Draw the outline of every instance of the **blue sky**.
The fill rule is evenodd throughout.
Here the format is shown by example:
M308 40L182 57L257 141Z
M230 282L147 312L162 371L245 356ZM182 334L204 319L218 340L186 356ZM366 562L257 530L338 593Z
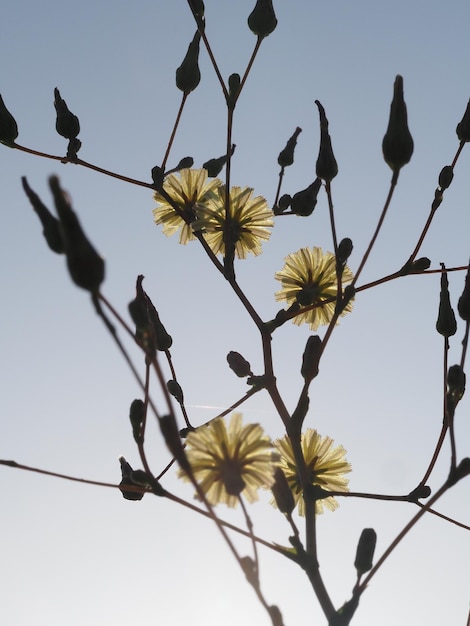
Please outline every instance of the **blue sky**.
M196 245L181 246L152 223L152 193L77 167L40 159L0 146L3 227L0 231L0 277L4 294L0 342L3 366L0 458L96 480L119 481L119 455L139 464L127 417L129 404L139 391L84 294L70 283L62 259L47 251L38 222L20 188L22 174L50 206L47 176L58 173L92 241L107 260L106 297L125 315L139 273L174 341L172 353L194 423L205 421L229 404L246 391L225 364L229 350L242 352L257 372L263 367L259 337L239 304ZM398 269L411 253L428 214L440 169L452 160L458 145L455 129L470 96L467 2L397 1L391 3L293 0L274 3L280 25L263 44L235 113L232 184L252 187L272 204L278 177L277 155L297 125L302 128L294 165L286 171L284 191L292 194L313 182L318 145L317 98L326 107L339 173L332 186L339 237L351 237L355 245L349 266L356 269L381 212L392 174L380 155L396 73L402 75L415 149L411 163L403 169L389 215L360 282L368 282ZM125 502L116 491L75 484L4 468L0 472L3 500L0 551L2 557L0 619L10 626L151 625L268 623L265 614L209 521L167 502L147 497L140 503ZM181 97L173 78L194 32L194 23L184 0L129 3L4 0L0 52L0 92L19 125L18 143L51 154L65 153L65 141L55 133L54 86L81 121L82 160L149 182L151 168L161 162ZM308 425L347 448L352 491L406 494L421 480L439 433L442 419L442 339L434 330L440 289L438 275L405 278L363 293L335 331L313 389ZM355 620L359 624L464 625L467 620L469 539L465 531L429 515L409 534L365 592ZM357 539L364 526L377 529L379 555L416 511L412 505L344 499L339 510L319 519L319 557L326 584L337 607L349 597L354 580L353 563ZM332 249L325 194L310 218L279 218L262 256L238 263L237 278L264 320L276 314L274 273L282 268L284 257L306 245ZM223 98L205 52L201 52L201 86L189 97L169 164L191 154L197 165L224 152L226 119ZM469 257L469 155L466 147L421 251L435 267L463 265ZM224 77L244 70L256 40L245 24L255 1L206 0L207 34ZM325 623L304 575L276 555L262 550L262 584L269 601L280 605L287 626ZM275 336L273 347L278 384L288 406L294 408L301 386L298 371L309 328L286 325ZM285 545L290 529L264 496L251 508L257 533ZM282 427L265 395L259 394L242 410L246 420L260 422L272 438L282 435ZM469 480L444 496L437 509L468 524ZM458 456L469 456L469 400L464 397L457 414ZM155 431L147 441L155 469L165 466L170 457ZM436 490L448 476L448 441L429 485ZM449 277L453 306L462 292L464 277L462 272ZM170 475L167 487L192 501L192 490ZM462 322L450 349L450 363L459 362ZM221 510L221 516L242 523L237 512Z

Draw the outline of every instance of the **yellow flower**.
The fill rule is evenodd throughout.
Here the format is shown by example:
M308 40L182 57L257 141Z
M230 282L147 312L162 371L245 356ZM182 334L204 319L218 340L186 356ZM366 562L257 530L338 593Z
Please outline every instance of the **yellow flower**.
M272 212L264 198L260 196L252 198L253 188L232 187L230 191L230 198L228 216L226 214L226 186L219 186L216 191L216 198L204 206L200 214L200 219L194 227L202 230L205 234L205 238L214 253L225 255L225 244L228 236L230 243L234 246L237 257L243 260L250 251L255 255L261 254L261 242L270 238L272 228L274 224Z
M310 483L318 486L327 491L337 491L348 492L348 481L342 475L351 471L351 466L345 459L346 450L341 446L333 447L334 441L328 437L322 437L314 429L307 429L301 436L301 446L308 472ZM305 506L301 486L297 472L296 464L290 440L286 436L274 442L281 456L280 467L286 477L301 515L305 515ZM331 496L315 501L316 513L323 513L323 506L333 511L339 506L335 498Z
M250 502L257 500L257 489L261 487L270 487L273 482L273 474L276 464L274 460L272 443L269 437L263 434L261 426L257 424L242 425L242 414L233 413L228 428L223 418L218 418L188 434L186 441L186 454L194 475L210 503L215 504L222 502L233 508L237 503L241 494ZM187 481L188 477L184 471L180 470L178 475Z
M168 175L163 184L163 189L176 204L182 212L184 219L177 213L173 207L158 191L153 195L159 206L153 210L155 224L162 224L165 235L169 236L180 230L180 243L184 244L195 238L192 227L193 222L197 219L199 210L216 197L215 191L222 183L218 178L207 182L207 171L203 169L184 169L177 173Z
M308 323L311 329L316 330L319 325L328 325L334 315L337 292L336 260L334 255L330 252L324 253L320 247L307 248L307 247L286 256L284 268L275 274L275 278L281 282L283 288L275 294L276 300L285 300L290 305L297 303L303 306L317 304L317 307L299 314L292 320L299 325L304 322ZM349 267L345 266L342 276L342 285L352 282L353 275ZM340 315L344 315L352 310L352 304L350 301ZM331 302L324 301L333 298Z

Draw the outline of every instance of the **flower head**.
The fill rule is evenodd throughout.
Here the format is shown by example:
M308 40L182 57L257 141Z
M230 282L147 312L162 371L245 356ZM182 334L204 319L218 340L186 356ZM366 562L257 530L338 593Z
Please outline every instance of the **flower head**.
M225 244L227 240L234 246L237 257L243 259L250 252L258 256L261 252L261 244L263 240L269 240L271 233L271 229L274 225L272 212L269 208L265 199L260 196L252 198L253 188L232 187L230 191L228 215L226 211L226 186L219 186L216 191L216 196L214 200L205 205L200 214L200 219L195 227L204 231L206 240L214 253L225 255Z
M216 197L215 191L223 183L218 179L207 181L208 174L205 169L188 169L182 170L178 173L168 175L163 184L163 189L183 213L181 217L167 199L159 191L155 192L154 197L158 205L153 211L155 224L162 224L164 233L169 236L180 230L180 243L185 244L196 237L193 233L192 224L198 217L199 210Z
M274 460L272 443L269 437L263 434L261 426L257 424L248 424L242 427L242 414L233 413L228 428L223 418L218 418L188 434L186 441L186 454L194 475L211 504L224 503L231 507L236 506L240 495L244 495L250 503L257 500L257 488L268 487L273 483L273 474L276 464ZM188 481L188 475L180 469L179 476Z
M275 278L281 282L283 288L275 294L276 300L285 300L290 305L297 303L302 306L317 305L316 307L300 314L293 318L294 322L299 325L304 322L309 323L311 329L316 330L319 325L325 325L329 324L334 315L337 292L336 257L330 252L324 253L320 247L307 248L307 247L286 256L284 268L275 274ZM342 276L342 284L350 282L354 276L349 268L345 265ZM352 310L352 304L348 303L341 314L342 315Z
M348 492L348 481L342 475L351 471L351 466L345 459L346 450L341 446L333 447L334 441L328 437L322 437L314 429L307 429L301 436L301 446L308 472L310 483L320 487L326 491L335 491ZM298 476L295 459L290 440L286 436L274 442L281 456L280 467L286 477L301 515L305 515L305 508L300 481ZM339 506L335 498L331 496L323 499L316 500L316 513L323 513L323 506L332 511Z

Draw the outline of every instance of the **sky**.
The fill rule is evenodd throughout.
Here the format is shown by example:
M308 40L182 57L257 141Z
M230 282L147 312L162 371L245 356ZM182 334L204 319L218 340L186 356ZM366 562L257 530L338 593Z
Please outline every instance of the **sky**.
M106 259L105 296L125 317L139 273L173 340L172 355L193 423L202 423L246 393L245 383L226 366L226 354L233 349L243 354L257 373L262 371L262 351L257 331L224 280L214 271L198 244L181 246L152 222L152 192L80 167L35 157L0 145L0 172L3 227L0 231L0 276L3 298L0 346L2 360L0 457L47 470L110 483L120 482L118 456L140 465L128 419L129 405L141 392L82 290L70 282L63 259L47 250L38 221L21 190L21 175L51 208L47 177L57 173L94 245ZM326 107L339 173L332 186L339 238L350 237L355 245L349 264L354 273L375 228L392 176L380 153L396 74L402 74L415 150L411 162L402 170L389 213L360 282L367 283L399 269L411 254L429 212L441 167L451 162L459 144L455 132L470 97L468 21L470 10L464 0L406 2L273 0L279 25L262 45L235 112L232 184L251 187L273 204L278 177L277 155L297 126L301 127L294 165L286 170L283 192L293 194L313 182L319 137L316 98ZM269 624L268 618L211 522L185 508L147 495L140 503L125 501L117 491L0 467L1 513L0 621L11 626L112 626ZM106 169L149 182L151 168L162 161L181 98L174 77L196 28L185 1L93 2L4 0L0 49L0 94L19 124L18 144L51 154L64 155L67 143L55 132L54 87L80 119L81 158ZM439 275L409 276L361 293L333 335L311 390L311 407L305 424L347 448L351 491L406 495L418 484L428 464L442 425L442 337L435 332L439 292ZM466 625L469 607L468 567L470 546L468 531L427 514L385 563L364 594L352 624ZM355 581L354 555L362 528L376 529L378 557L417 511L414 505L344 498L339 509L318 518L320 569L336 608L349 598ZM287 255L307 245L332 250L325 193L310 218L279 218L261 256L237 263L237 280L263 319L271 319L279 309L275 276ZM205 50L201 50L201 85L188 99L168 165L190 154L197 166L224 153L226 114L223 97ZM454 178L420 251L436 268L466 265L469 254L469 151L464 148ZM255 0L206 0L206 32L224 78L244 71L256 39L245 24ZM326 622L304 574L271 550L261 549L261 582L267 599L281 608L286 626L307 626ZM288 407L294 409L301 387L300 362L310 329L288 323L273 336L273 351L279 388ZM286 546L290 529L264 492L250 510L257 535ZM283 436L282 426L267 396L259 393L243 407L244 421L260 423L272 438ZM434 508L469 525L469 480L449 491ZM455 418L458 459L470 455L469 400L464 396ZM146 450L156 473L169 462L169 454L152 424ZM435 491L444 483L449 469L450 449L448 439L428 485ZM170 471L164 486L193 503L193 491ZM459 363L464 326L461 320L449 352L449 363ZM449 276L451 299L455 308L464 285L463 271ZM220 507L220 517L242 525L241 512ZM251 546L236 538L241 551L248 554ZM139 352L128 346L143 373Z

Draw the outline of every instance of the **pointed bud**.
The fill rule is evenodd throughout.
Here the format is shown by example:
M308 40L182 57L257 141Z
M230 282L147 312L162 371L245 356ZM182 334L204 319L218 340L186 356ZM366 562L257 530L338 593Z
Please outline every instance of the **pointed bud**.
M290 487L283 471L278 466L274 473L274 482L271 488L274 497L278 508L281 512L287 515L291 515L295 507L295 501Z
M418 259L411 262L407 261L400 271L400 275L403 276L411 274L422 273L430 267L431 263L430 259L426 257L422 257Z
M299 216L307 216L311 215L317 203L317 197L322 184L320 178L316 178L312 184L305 189L294 194L290 202L292 213Z
M26 178L22 177L22 182L23 188L34 210L38 216L43 227L43 234L50 249L58 254L64 253L64 246L61 233L59 220L56 218L42 202L35 192L30 188Z
M373 560L376 544L377 536L375 530L371 528L367 528L362 531L358 544L358 545L354 564L359 576L363 574L371 569L373 564Z
M145 419L145 405L143 401L139 399L135 399L131 404L130 408L130 412L129 416L132 427L134 440L139 444L142 440L142 425Z
M84 233L77 216L73 210L68 196L60 186L59 180L55 175L49 178L49 185L54 198L56 208L60 222L61 232L69 273L74 283L79 287L94 293L98 292L105 275L105 266L103 258L98 254Z
M211 159L207 161L202 165L203 169L207 169L208 177L213 178L217 177L226 163L227 161L227 155L225 154L220 157ZM232 156L235 150L236 146L235 144L232 144L231 149L230 156Z
M319 371L319 362L322 352L322 342L319 336L313 335L308 338L303 355L302 361L301 374L307 384L317 376Z
M14 147L15 140L18 136L18 129L17 124L14 118L8 110L5 105L1 95L0 96L0 142L10 147Z
M128 500L134 501L138 501L142 499L145 493L137 490L130 490L125 488L131 486L135 487L137 485L132 481L131 477L133 470L131 466L124 457L120 457L119 460L120 462L122 479L120 483L119 488L124 498Z
M186 95L195 90L199 83L201 76L198 63L200 40L201 36L199 31L197 31L194 36L192 41L189 46L185 57L182 63L176 71L176 86Z
M447 189L450 185L453 179L454 174L453 173L453 167L449 165L443 167L439 175L438 183L442 191L443 190Z
M199 27L203 27L204 23L204 17L205 9L203 0L188 0L188 3L193 12L193 14Z
M253 376L250 364L242 355L234 351L228 353L226 358L230 368L237 376L241 378L249 376Z
M469 99L465 112L462 119L458 124L456 128L456 132L459 140L465 142L470 141L470 99Z
M280 153L278 157L278 164L282 167L286 167L292 165L294 161L294 152L297 142L298 135L302 132L301 128L297 127L295 131L288 141L284 149Z
M460 463L459 465L451 469L448 479L446 482L447 486L451 487L464 478L470 474L470 457L465 457Z
M182 388L181 387L177 381L173 379L172 379L167 382L167 387L168 391L177 401L180 405L182 405L184 401L184 397Z
M466 377L465 373L460 365L456 364L449 368L447 377L448 395L452 398L454 407L460 401L463 396L465 392L466 384Z
M264 38L274 31L278 22L274 10L272 0L257 0L255 7L248 18L248 25L251 31L260 38Z
M333 152L330 135L328 129L329 124L323 107L319 101L315 99L315 103L318 107L320 119L320 146L319 153L316 164L316 173L318 177L327 182L330 182L338 174L338 166Z
M397 74L394 85L394 93L391 105L388 127L382 143L383 156L386 162L394 172L398 172L401 168L410 161L413 151L414 145L413 140L408 127L407 116L407 110L403 94L403 78Z
M178 172L183 169L187 169L192 167L194 163L194 159L191 157L183 157L179 162L176 167L166 171L164 174L166 176L172 173ZM161 168L153 168L152 173L153 178L153 170L156 170L155 174L158 176L159 172L157 170L161 172Z
M353 248L353 244L351 238L345 238L341 240L338 246L336 257L336 262L342 273L349 257L352 252Z
M65 101L61 97L59 90L55 87L54 92L54 104L56 111L56 131L62 136L68 139L72 139L76 138L80 131L80 124L77 116L70 112Z
M226 97L227 104L230 110L234 110L240 91L241 78L238 73L234 73L229 76L228 83L228 93Z
M458 302L458 311L460 316L464 321L469 322L470 320L470 263L465 279L465 284L464 289L460 298Z
M441 283L440 300L438 316L436 327L437 332L447 338L455 334L457 329L457 325L455 315L450 302L450 297L448 287L447 273L445 270L445 265L441 263L442 272L441 277Z

